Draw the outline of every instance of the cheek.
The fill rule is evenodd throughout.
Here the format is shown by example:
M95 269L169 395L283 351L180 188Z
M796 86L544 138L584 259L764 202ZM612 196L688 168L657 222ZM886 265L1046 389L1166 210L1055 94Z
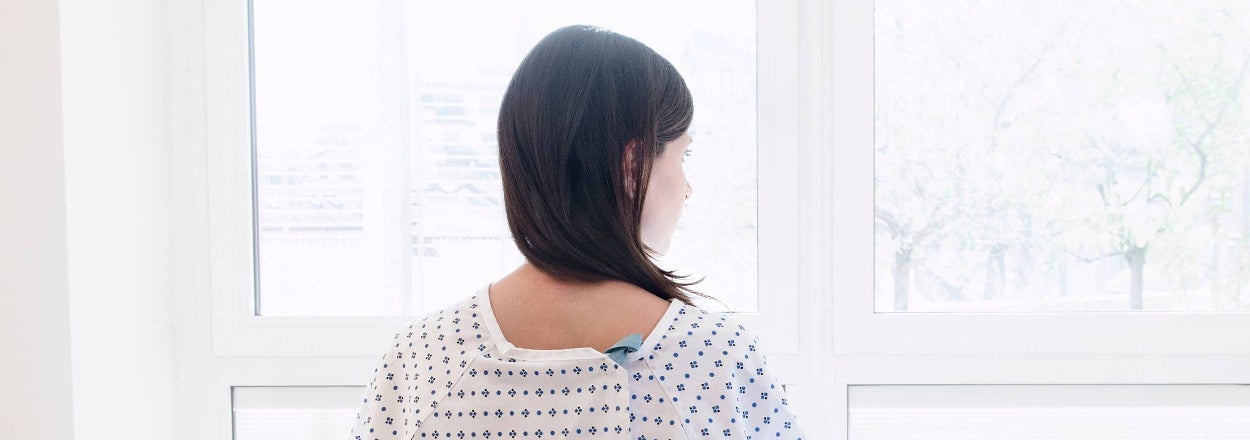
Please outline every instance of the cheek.
M686 182L682 171L679 165L675 167L665 164L664 168L658 168L654 169L648 182L648 189L643 212L643 221L651 226L669 223L680 213L685 197Z
M648 196L654 195L659 200L663 201L666 210L671 210L673 205L676 204L680 207L680 202L685 199L686 182L683 170L678 166L669 166L652 174L652 178L649 184L656 191Z

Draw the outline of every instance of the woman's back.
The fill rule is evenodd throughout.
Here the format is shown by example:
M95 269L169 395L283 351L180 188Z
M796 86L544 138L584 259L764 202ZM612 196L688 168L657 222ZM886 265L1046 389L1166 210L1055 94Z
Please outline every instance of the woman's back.
M669 306L668 302L636 286L621 282L573 283L557 281L526 264L489 286L489 296L496 319L505 338L516 346L535 349L556 349L582 347L605 351L625 336L636 333L646 337L656 325Z
M548 350L518 347L502 335L486 286L464 300L410 323L397 332L389 349L382 355L366 392L352 432L355 439L470 438L519 438L576 437L620 439L682 439L712 437L720 439L797 439L804 438L779 381L757 348L758 335L730 315L712 312L677 301L669 302L657 325L647 331L645 339L614 357L587 346Z

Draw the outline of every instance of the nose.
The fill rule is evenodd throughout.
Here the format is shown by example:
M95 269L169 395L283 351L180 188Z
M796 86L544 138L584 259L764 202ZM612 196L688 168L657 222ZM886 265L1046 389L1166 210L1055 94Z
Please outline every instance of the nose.
M684 198L689 199L692 193L692 186L687 181L686 186L686 194Z

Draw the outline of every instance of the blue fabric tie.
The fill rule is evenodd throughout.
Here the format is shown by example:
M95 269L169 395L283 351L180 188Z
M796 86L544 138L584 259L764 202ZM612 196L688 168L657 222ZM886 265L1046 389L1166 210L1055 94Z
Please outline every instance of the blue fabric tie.
M623 338L604 352L619 365L623 365L627 358L628 354L639 350L642 342L642 337L641 333L634 333Z

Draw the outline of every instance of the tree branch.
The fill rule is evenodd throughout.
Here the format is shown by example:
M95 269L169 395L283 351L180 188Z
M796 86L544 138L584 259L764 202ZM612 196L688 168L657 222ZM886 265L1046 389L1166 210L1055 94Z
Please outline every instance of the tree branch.
M1012 84L1007 90L998 104L994 117L993 125L990 138L992 150L998 148L997 133L1002 123L1002 116L1007 105L1013 96L1013 91L1023 83L1036 69L1054 45L1053 42L1044 47L1042 51L1032 63Z
M1090 263L1098 261L1105 258L1122 255L1126 252L1123 251L1117 251L1094 257L1091 258L1082 256L1075 252L1070 251L1066 251L1066 253L1086 263Z
M935 220L930 220L922 229L913 236L913 245L918 245L931 234L937 230L942 224L942 222Z
M886 225L890 230L891 235L896 238L902 235L902 227L894 216L877 208L875 211L875 218Z
M1182 207L1207 178L1207 169L1210 157L1202 147L1217 126L1219 126L1227 115L1228 110L1238 97L1238 93L1250 65L1250 55L1247 55L1241 66L1240 71L1218 112L1214 121L1206 123L1206 127L1197 139L1191 141L1181 133L1181 137L1189 145L1199 160L1199 173L1197 179L1183 195L1179 203ZM1192 96L1192 86L1185 75L1180 74L1185 90ZM1176 64L1172 63L1173 67L1177 70L1179 75L1180 69ZM1200 118L1206 122L1200 113Z

